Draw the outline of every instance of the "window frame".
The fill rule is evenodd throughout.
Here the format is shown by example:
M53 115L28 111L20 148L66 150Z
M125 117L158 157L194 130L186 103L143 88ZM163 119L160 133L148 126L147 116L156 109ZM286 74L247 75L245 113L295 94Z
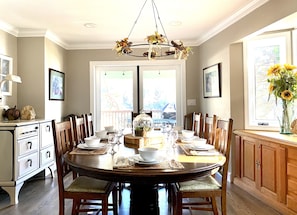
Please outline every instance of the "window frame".
M291 63L292 55L292 31L284 31L282 32L278 32L260 35L253 38L246 39L243 43L244 53L243 52L244 60L244 97L245 129L275 130L279 130L279 123L276 119L264 120L260 120L256 119L256 110L257 112L256 103L255 93L257 90L257 86L255 82L255 70L251 68L253 68L254 64L251 56L253 52L252 53L251 47L256 46L257 43L262 44L257 47L263 46L267 43L272 42L270 45L276 44L271 40L278 38L278 45L280 45L280 51L282 56L280 56L280 64ZM267 98L268 100L268 92L268 88L267 89ZM268 84L267 82L267 88Z

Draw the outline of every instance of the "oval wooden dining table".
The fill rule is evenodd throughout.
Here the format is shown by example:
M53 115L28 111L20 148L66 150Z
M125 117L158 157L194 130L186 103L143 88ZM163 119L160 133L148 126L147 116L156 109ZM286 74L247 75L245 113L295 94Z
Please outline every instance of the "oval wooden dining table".
M208 154L191 156L186 154L179 145L176 149L174 154L169 157L164 150L160 149L161 153L162 163L155 165L139 165L131 163L129 158L130 158L138 154L138 150L130 145L122 144L115 155L108 153L101 155L94 153L85 154L81 153L67 153L65 159L73 170L80 174L100 179L123 183L130 183L131 194L130 197L130 215L136 215L145 214L152 215L159 215L158 194L158 185L184 181L211 174L211 172L224 164L226 158L221 154ZM129 159L129 166L115 167L116 160L119 160L124 158Z

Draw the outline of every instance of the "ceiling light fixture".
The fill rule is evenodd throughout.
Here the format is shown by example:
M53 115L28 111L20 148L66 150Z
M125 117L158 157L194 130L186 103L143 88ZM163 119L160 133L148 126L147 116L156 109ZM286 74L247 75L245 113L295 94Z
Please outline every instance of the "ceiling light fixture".
M187 59L188 55L192 52L190 47L185 47L182 41L178 40L173 40L169 43L165 30L161 21L157 7L154 0L151 0L152 8L154 19L156 29L153 35L146 36L147 43L135 44L129 40L130 35L131 35L136 24L148 0L145 1L132 27L128 36L120 41L116 41L116 45L114 48L118 55L126 55L136 57L147 57L149 60L161 57L173 56L178 59ZM133 48L145 48L148 50L143 53L136 53L137 51ZM158 28L158 23L156 18L158 18L160 26L162 27L163 34L160 34Z

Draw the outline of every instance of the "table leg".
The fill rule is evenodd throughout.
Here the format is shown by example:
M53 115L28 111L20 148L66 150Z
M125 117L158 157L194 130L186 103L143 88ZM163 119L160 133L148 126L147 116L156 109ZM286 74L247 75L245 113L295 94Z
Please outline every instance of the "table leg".
M130 204L130 215L159 215L158 194L158 185L156 184L131 184L131 192L130 199L131 197Z

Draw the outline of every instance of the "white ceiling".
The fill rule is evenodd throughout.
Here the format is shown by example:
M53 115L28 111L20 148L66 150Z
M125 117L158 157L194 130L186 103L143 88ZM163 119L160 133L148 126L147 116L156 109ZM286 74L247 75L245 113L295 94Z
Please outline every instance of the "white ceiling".
M46 36L66 49L113 48L116 41L127 37L136 19L145 0L110 0L106 1L98 0L0 0L0 29L4 30L18 37L31 36ZM178 39L182 40L187 46L200 44L263 4L269 0L154 0L167 36L169 40ZM153 14L151 0L148 0L138 21L129 39L134 42L143 42L145 37L154 33L155 31ZM94 28L88 28L84 27L84 23L93 23L97 26ZM164 34L160 23L158 23L159 33ZM171 23L182 23L176 27Z

